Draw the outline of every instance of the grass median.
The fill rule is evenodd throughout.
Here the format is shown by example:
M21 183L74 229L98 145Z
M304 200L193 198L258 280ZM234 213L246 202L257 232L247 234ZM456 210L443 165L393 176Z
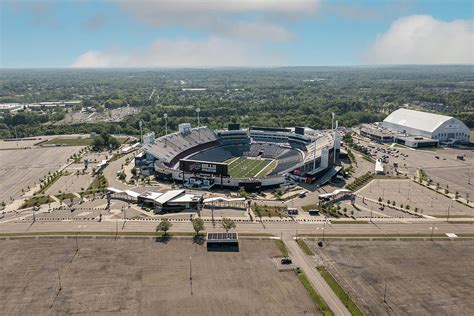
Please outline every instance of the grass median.
M327 316L334 315L334 314L319 294L318 294L309 281L306 275L301 269L297 268L294 270L300 280L307 291L309 295L318 308L323 314Z
M338 297L344 304L348 309L351 315L362 316L364 315L362 311L359 308L353 301L348 294L339 284L329 271L328 272L324 266L318 266L317 269L326 282L331 288Z
M297 239L296 241L299 246L305 253L306 254L310 256L314 255L313 251L307 246L306 242L302 239Z
M287 257L289 256L288 250L285 244L282 240L278 239L276 240L275 241L276 245L280 251L282 255L282 256Z

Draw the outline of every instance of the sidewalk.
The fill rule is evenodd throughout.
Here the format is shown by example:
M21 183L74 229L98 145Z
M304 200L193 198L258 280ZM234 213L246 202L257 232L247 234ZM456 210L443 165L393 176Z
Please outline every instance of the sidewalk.
M293 262L303 270L314 288L319 294L334 313L336 315L345 315L350 316L351 314L325 281L316 269L316 263L312 260L313 258L306 255L300 248L295 240L290 235L284 234L284 241L287 246Z

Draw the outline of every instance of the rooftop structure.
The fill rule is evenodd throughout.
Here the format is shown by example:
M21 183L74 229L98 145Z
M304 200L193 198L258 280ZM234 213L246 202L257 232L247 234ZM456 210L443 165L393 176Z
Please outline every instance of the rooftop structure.
M449 116L406 109L398 109L390 114L383 122L381 125L390 130L414 136L422 136L438 140L444 142L455 142L453 141L465 142L469 142L469 130L465 124L459 120Z

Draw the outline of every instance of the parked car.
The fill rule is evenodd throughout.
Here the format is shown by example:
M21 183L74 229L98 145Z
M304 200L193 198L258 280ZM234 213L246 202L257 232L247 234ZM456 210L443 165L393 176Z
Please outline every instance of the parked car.
M284 265L292 264L292 260L288 257L283 258L281 260L281 264L286 264Z

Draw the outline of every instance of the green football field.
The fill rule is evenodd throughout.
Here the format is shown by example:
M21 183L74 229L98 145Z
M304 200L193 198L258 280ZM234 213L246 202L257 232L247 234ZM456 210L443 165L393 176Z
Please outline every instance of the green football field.
M230 177L243 178L251 178L257 176L264 176L270 172L276 165L276 161L270 159L260 160L249 159L244 157L240 157L231 161L229 164L228 170Z

